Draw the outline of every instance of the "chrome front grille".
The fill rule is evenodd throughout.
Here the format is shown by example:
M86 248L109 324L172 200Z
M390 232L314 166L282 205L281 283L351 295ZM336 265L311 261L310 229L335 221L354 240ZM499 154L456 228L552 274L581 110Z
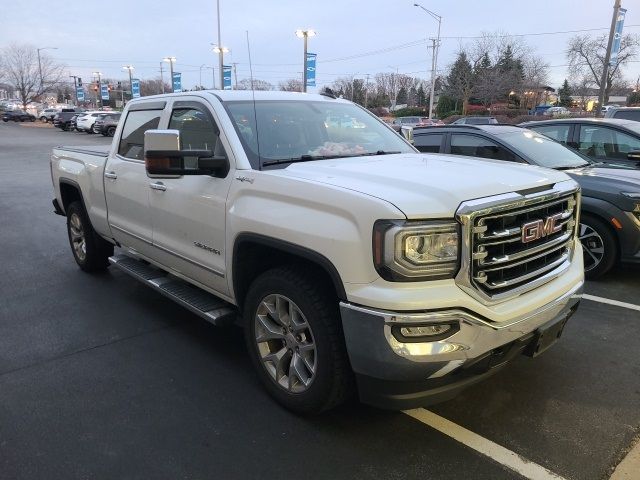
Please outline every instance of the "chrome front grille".
M467 202L461 206L458 216L463 226L463 247L466 251L461 270L456 280L463 288L488 303L499 301L527 291L551 280L569 265L578 218L579 192L574 182L561 182L546 190L530 192L518 192Z
M504 293L510 289L529 281L534 280L564 263L569 257L575 229L576 200L572 194L552 201L529 207L504 210L492 215L476 217L473 226L471 276L475 286L489 295ZM527 243L523 243L523 225L532 224L531 230L541 225L544 231L544 221L553 217L554 231Z

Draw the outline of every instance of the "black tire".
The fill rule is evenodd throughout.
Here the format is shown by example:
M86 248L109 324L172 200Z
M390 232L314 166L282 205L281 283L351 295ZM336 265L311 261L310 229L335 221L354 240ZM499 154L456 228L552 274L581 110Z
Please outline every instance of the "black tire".
M86 272L104 271L109 265L108 258L113 255L114 248L112 244L101 238L93 229L87 214L81 202L75 201L68 205L66 209L67 213L67 229L69 241L74 258L79 267Z
M583 246L586 278L593 280L598 278L610 271L617 261L618 255L618 247L616 239L612 230L607 224L598 218L584 213L580 219L579 236Z
M107 133L108 136L113 137L115 134L116 128L112 126L108 128Z
M40 119L41 122L46 123L48 122L46 121L48 121L46 116L41 116Z
M251 284L245 300L244 309L245 338L250 357L260 379L267 390L279 403L289 410L302 414L316 414L335 407L347 400L353 391L353 376L348 359L341 326L337 299L334 293L319 282L308 270L294 266L274 268L262 274ZM287 298L298 308L309 327L310 335L304 333L307 342L309 338L314 346L313 355L314 371L311 375L311 382L300 392L294 392L279 384L263 362L256 337L256 315L263 301L273 295L279 295ZM283 357L293 358L293 348L283 339L259 343L270 346L273 342L277 343L273 350L287 350ZM288 335L293 335L294 330L289 329ZM286 327L281 330L286 334ZM291 368L287 371L291 376ZM273 318L268 314L267 319Z

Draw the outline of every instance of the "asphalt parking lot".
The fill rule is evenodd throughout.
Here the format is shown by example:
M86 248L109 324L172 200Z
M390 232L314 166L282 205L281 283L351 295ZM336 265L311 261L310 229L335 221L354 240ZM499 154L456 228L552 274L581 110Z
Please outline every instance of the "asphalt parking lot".
M239 328L215 328L116 270L93 276L82 273L74 264L67 242L64 219L52 213L52 193L48 157L52 146L106 144L112 139L37 126L2 123L0 127L0 401L0 479L277 478L300 476L305 478L454 479L561 478L583 480L608 478L640 433L640 311L595 300L606 299L640 305L640 267L619 267L601 281L588 283L585 291L594 298L584 301L557 345L537 359L521 358L485 382L472 387L452 401L429 408L430 418L444 419L516 454L516 461L541 467L538 473L519 475L496 456L454 439L447 421L440 430L401 412L381 411L355 403L316 418L300 418L282 409L269 398L251 369Z

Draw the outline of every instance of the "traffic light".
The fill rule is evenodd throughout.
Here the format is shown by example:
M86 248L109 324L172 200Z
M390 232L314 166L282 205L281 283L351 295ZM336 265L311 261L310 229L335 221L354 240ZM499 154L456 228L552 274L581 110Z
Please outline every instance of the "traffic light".
M122 83L123 82L119 81L117 83L117 90L122 90Z
M79 77L78 76L77 82L77 86L80 87L82 86L82 79Z
M93 89L96 93L98 90L98 85L96 84L95 83Z
M112 89L112 85L110 84L108 84L108 91L110 92Z

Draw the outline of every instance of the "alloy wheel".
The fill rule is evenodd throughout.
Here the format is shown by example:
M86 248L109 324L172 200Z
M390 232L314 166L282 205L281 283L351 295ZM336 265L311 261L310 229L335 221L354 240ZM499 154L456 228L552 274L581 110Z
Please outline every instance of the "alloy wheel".
M73 213L70 218L69 223L69 229L71 236L72 247L77 258L82 262L86 259L86 240L82 221L77 213Z
M597 267L602 261L605 254L604 241L597 231L588 225L581 223L579 231L579 238L582 244L585 255L584 256L585 271L589 271Z
M295 303L285 296L277 294L271 294L262 299L257 309L254 321L255 331L255 340L261 360L263 366L273 381L285 390L291 393L302 393L309 388L315 377L317 365L317 358L315 342L311 328L303 313Z

